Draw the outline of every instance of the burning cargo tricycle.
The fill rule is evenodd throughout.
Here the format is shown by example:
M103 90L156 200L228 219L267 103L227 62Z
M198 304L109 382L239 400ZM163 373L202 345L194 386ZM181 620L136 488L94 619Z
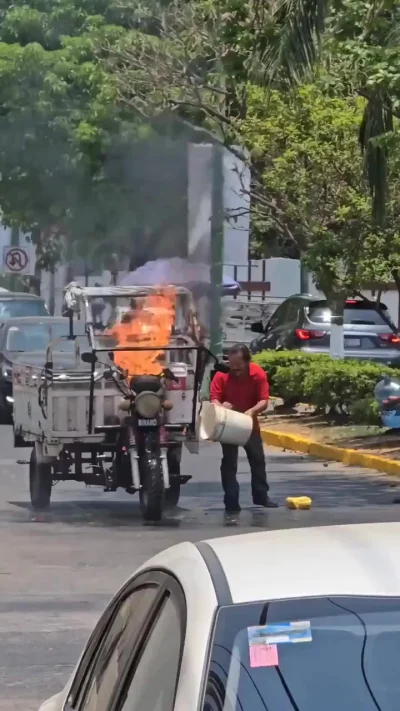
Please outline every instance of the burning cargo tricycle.
M191 453L198 452L197 418L198 414L198 395L205 367L211 353L202 345L192 296L188 290L180 287L82 287L72 282L65 290L64 313L67 317L65 338L74 343L69 366L57 366L57 341L50 343L43 368L17 362L13 367L14 411L14 436L19 446L33 446L30 461L30 494L34 509L44 509L49 506L53 484L59 481L75 480L90 485L101 485L108 493L121 487L131 494L138 492L143 516L146 520L160 520L165 505L176 505L179 499L180 487L192 477L180 474L180 457L183 443ZM92 305L94 300L110 310L108 324L97 329L93 321ZM85 318L86 336L75 336L74 319Z

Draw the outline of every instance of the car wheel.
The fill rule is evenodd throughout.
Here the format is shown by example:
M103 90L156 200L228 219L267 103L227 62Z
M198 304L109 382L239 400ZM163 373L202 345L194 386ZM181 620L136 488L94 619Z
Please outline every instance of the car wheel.
M30 495L32 507L36 510L44 510L48 508L50 503L52 488L52 473L50 464L38 461L35 446L31 453L29 468L29 475Z

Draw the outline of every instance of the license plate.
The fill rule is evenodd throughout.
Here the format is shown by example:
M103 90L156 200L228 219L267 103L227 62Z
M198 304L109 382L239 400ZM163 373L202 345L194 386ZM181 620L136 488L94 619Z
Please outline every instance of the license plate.
M150 427L157 426L157 420L155 419L139 419L138 422L138 426L141 427Z
M360 348L361 346L361 339L359 338L346 338L345 340L345 344L347 348Z

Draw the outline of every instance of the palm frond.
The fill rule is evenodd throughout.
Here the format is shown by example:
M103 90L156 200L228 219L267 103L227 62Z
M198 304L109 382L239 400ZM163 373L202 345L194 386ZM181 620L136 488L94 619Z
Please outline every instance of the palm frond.
M378 226L384 227L386 218L386 208L388 185L387 165L388 159L388 150L385 144L385 135L393 130L393 117L390 106L390 98L377 92L371 97L366 105L362 122L360 128L359 136L360 144L364 154L364 165L372 200L372 216Z
M272 13L272 27L265 40L265 46L260 48L259 61L260 65L259 70L267 83L272 83L278 74L292 83L298 83L311 71L317 59L320 45L320 39L325 29L327 20L331 7L331 0L277 0Z

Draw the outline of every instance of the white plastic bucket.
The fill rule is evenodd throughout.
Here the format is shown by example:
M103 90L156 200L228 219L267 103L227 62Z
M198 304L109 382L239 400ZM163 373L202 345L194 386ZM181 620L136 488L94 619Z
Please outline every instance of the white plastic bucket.
M200 429L199 434L201 440L205 440L240 446L245 446L249 441L253 428L253 421L250 416L206 402L202 406Z

